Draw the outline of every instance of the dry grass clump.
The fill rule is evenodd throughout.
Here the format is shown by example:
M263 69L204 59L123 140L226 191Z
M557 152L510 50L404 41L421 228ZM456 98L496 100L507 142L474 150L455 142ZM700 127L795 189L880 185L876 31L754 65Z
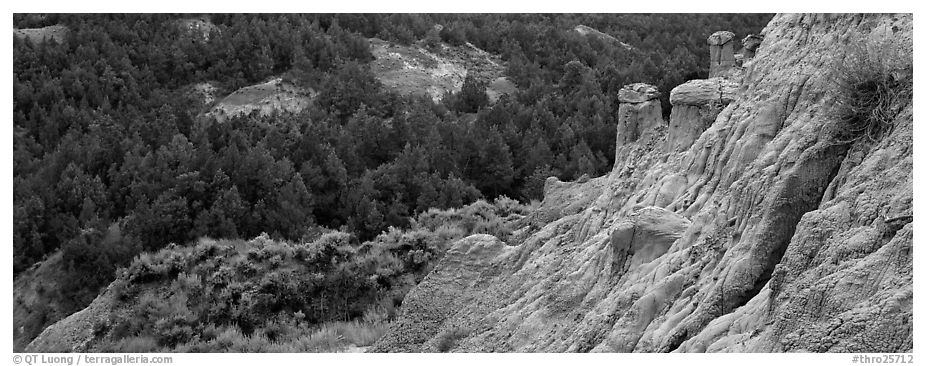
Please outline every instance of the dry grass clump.
M836 63L833 72L837 90L838 122L837 135L841 142L849 143L864 139L871 141L877 141L892 129L896 116L912 99L913 74L912 53L901 45L887 38L877 41L860 41L849 44L842 59Z
M462 327L453 327L437 335L438 339L436 345L437 350L442 353L447 352L455 347L459 341L469 335L470 330Z
M323 324L314 332L296 340L294 346L300 350L295 352L338 352L346 350L351 346L362 347L370 346L388 330L388 323L383 322L377 323L369 323L358 321L347 321L345 322L333 322Z

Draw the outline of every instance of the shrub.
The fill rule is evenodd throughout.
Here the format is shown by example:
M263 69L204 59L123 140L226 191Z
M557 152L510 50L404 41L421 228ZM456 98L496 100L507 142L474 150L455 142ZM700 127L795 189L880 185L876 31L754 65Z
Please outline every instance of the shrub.
M483 233L492 235L503 241L508 241L511 232L498 216L490 219L483 219L476 222L472 232L475 233Z
M159 348L156 338L145 336L141 336L139 337L130 337L122 339L115 343L103 349L104 352L116 352L139 353L157 352Z
M901 109L911 102L913 79L912 53L888 37L881 40L862 40L851 43L846 48L844 57L834 65L838 112L836 134L838 139L845 143L850 143L866 137L869 141L877 141L892 129L894 120Z
M385 306L381 304L376 304L369 307L364 313L362 317L363 322L367 323L376 324L383 323L387 321L390 317L389 309Z
M530 210L516 201L501 196L494 204L481 200L459 209L429 210L418 215L412 229L402 230L391 228L371 241L358 245L356 236L332 230L305 244L274 240L265 234L250 240L201 240L194 246L169 246L155 253L143 253L119 273L115 288L116 296L129 311L112 313L107 327L99 326L100 348L113 351L154 349L175 352L235 351L240 352L322 352L341 351L351 345L363 347L371 344L385 333L407 293L426 276L454 241L474 233L490 233L503 239L508 236L510 222ZM452 349L457 339L467 336L466 330L457 329L442 336L443 348Z
M311 265L316 272L323 272L328 270L331 265L347 261L355 255L356 251L351 244L354 240L353 236L349 234L341 232L330 232L322 235L318 240L298 246L295 250L295 257L309 265Z
M494 203L497 209L498 214L504 216L508 216L514 214L524 215L528 213L528 208L516 200L503 195L495 199Z
M334 352L343 350L349 345L364 347L371 345L388 330L388 323L370 323L355 321L336 321L322 324L308 333L289 341L289 348L305 352Z
M452 327L437 335L438 339L435 346L439 352L446 352L454 348L459 340L464 338L469 335L470 331L467 329L460 327Z
M232 352L240 350L245 345L250 342L238 327L232 326L224 329L217 335L214 341L220 350L228 351Z
M296 340L296 347L302 351L311 352L327 352L339 349L340 347L340 341L333 328L323 326L316 332L303 336Z
M456 225L448 224L438 226L434 231L433 229L434 234L442 244L441 251L446 251L449 247L452 242L458 239L465 237L468 233L463 230L464 229Z

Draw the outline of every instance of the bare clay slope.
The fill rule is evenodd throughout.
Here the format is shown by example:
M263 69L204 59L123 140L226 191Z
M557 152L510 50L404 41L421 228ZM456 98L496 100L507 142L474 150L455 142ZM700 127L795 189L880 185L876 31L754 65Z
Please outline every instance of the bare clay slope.
M886 41L912 50L912 15L777 15L763 31L765 37L736 97L684 152L664 148L672 130L658 125L619 143L614 171L586 183L597 196L579 210L561 210L561 215L537 221L506 244L484 235L460 241L417 288L407 296L400 321L370 350L379 351L671 352L725 351L904 352L912 351L912 106L899 104L893 131L874 143L839 144L833 137L836 114L831 68L849 42L869 44ZM545 207L574 205L555 192L557 185L547 185Z

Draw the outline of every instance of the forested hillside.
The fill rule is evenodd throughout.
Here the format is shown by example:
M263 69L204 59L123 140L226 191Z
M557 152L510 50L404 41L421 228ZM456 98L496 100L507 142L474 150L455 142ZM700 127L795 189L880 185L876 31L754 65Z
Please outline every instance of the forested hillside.
M274 240L312 243L333 229L354 237L355 243L372 242L388 228L412 228L412 218L433 208L445 210L505 196L525 203L540 197L547 176L567 180L606 173L614 163L618 89L631 82L648 82L665 91L688 80L708 76L706 37L720 28L742 35L759 32L771 15L643 15L460 15L382 14L300 15L32 15L16 14L15 29L63 25L68 31L53 39L14 37L13 68L14 277L56 252L61 251L60 305L65 315L86 306L136 255L157 251L172 243L183 246L200 238L247 239L266 233ZM404 45L459 46L468 43L500 58L517 91L489 104L485 82L468 76L460 92L440 99L402 95L383 86L371 70L370 37ZM236 116L220 122L207 113L211 106L194 92L194 85L209 82L220 96L276 77L317 93L301 112ZM575 32L577 25L589 26L632 47ZM667 92L662 105L668 113Z

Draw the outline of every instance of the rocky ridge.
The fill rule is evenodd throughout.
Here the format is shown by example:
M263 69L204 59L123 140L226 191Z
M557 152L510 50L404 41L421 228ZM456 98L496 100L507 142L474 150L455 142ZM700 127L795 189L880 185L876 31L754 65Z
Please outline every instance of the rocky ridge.
M704 80L674 92L673 107L692 108L699 115L675 119L678 126L695 119L704 124L680 129L640 112L650 98L622 98L615 167L610 174L581 183L547 184L543 206L562 207L586 185L594 188L581 207L546 218L546 224L528 227L506 243L485 235L460 241L425 280L405 298L402 317L371 351L592 352L911 352L912 346L912 105L896 105L892 131L877 141L860 139L848 144L835 138L839 121L831 71L844 48L856 41L868 44L889 42L912 53L912 15L776 15L763 32L762 46L745 66L741 86L727 98L725 81ZM702 114L700 107L714 103L728 103L715 117ZM718 39L718 65L731 61ZM627 92L651 89L634 85ZM565 195L556 191L567 188L574 193Z
M267 116L276 113L298 113L307 107L317 94L314 90L301 88L280 78L275 78L266 82L241 88L216 103L207 114L215 117L219 123L233 117L255 113L261 116ZM214 96L215 90L208 84L198 84L193 87L194 92L201 94L205 105L215 100Z
M68 27L58 24L60 25L53 25L40 28L33 28L13 29L13 36L30 40L33 43L39 43L47 40L52 39L59 43L64 42L69 31Z
M517 87L503 75L505 66L499 56L491 54L469 43L459 46L453 46L441 43L434 48L429 49L420 44L406 46L373 38L369 42L371 52L375 59L371 64L371 70L383 86L404 95L413 94L426 96L437 102L447 93L459 92L467 75L472 74L476 80L487 84L487 94L493 104L503 95L512 93Z
M577 25L573 30L584 36L589 36L598 38L617 45L627 50L632 50L633 46L623 42L610 35L597 30L597 29L583 25Z
M201 17L199 18L189 18L179 19L176 23L180 30L197 41L207 42L220 32L219 27L212 23L208 17Z

